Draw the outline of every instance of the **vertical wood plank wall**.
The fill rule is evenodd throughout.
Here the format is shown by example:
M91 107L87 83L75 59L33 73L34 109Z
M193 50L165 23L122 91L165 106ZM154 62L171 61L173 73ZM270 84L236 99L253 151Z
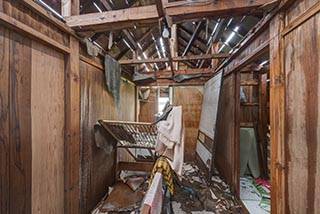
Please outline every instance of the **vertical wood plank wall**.
M113 184L114 180L114 168L116 163L114 161L114 152L108 156L103 149L97 147L93 135L93 127L97 120L102 119L114 120L135 121L135 86L128 82L122 81L121 86L121 104L120 109L117 109L115 102L112 96L107 90L105 82L104 72L86 63L81 61L80 64L81 90L81 171L80 180L81 198L80 207L81 213L87 213L95 207L95 206L107 192L107 187Z
M65 161L64 156L64 114L65 110L64 105L65 100L64 81L65 74L64 55L36 42L32 42L32 51L31 100L32 154L32 180L31 184L32 190L32 214L43 213L64 213L64 187L64 165Z
M0 64L0 80L1 84L0 97L1 126L0 135L1 177L0 175L1 213L41 213L45 212L58 213L63 213L64 205L64 69L64 55L53 50L13 31L0 27L0 37L2 53Z
M174 98L173 104L176 106L181 105L183 110L183 115L185 127L185 148L184 157L185 161L195 161L195 155L196 148L197 138L199 127L202 103L203 93L203 86L194 87L190 86L188 87L174 87Z
M107 190L106 180L110 180L108 170L114 164L100 149L96 147L93 138L93 126L98 119L135 120L135 86L127 82L122 82L121 89L121 108L116 110L112 96L106 90L103 71L79 60L78 40L68 33L67 27L62 24L55 25L56 21L49 21L43 17L47 13L40 15L24 3L9 0L0 2L1 17L9 18L0 24L0 162L0 213L26 214L31 213L79 213L81 197L79 190L83 188L87 197L81 212L86 213L95 206ZM81 148L86 155L81 157L83 167L87 167L87 179L79 188L80 162L79 153ZM101 61L95 60L94 65L102 68ZM80 98L80 77L83 84L81 88L82 95ZM79 75L79 66L82 66L82 75ZM80 112L82 116L80 130ZM82 135L80 145L80 131Z
M31 200L31 163L32 158L31 147L32 143L31 122L31 63L32 57L31 40L14 32L10 31L10 45L9 50L5 51L10 57L9 67L10 77L9 85L10 95L10 167L9 171L10 177L10 213L32 213Z
M217 121L215 141L216 147L215 166L218 170L220 174L226 181L230 186L231 190L237 194L239 194L239 160L240 162L239 155L239 118L240 100L239 85L240 81L239 79L239 75L233 73L223 78L223 84L221 90L221 97L219 105L218 116Z
M9 213L9 187L10 181L9 168L9 151L10 140L9 129L9 116L10 112L9 103L9 54L7 54L9 47L9 31L1 26L0 27L0 88L0 213Z
M318 213L320 209L320 134L320 115L319 111L320 101L320 53L320 2L317 0L306 0L302 1L297 1L288 9L281 14L274 18L271 24L271 38L270 53L271 65L270 69L271 81L270 107L271 123L271 170L272 213L276 213L301 214L306 213L311 214Z
M320 209L320 144L320 80L320 14L318 13L288 34L284 38L284 54L285 60L284 65L286 92L285 122L286 124L285 144L286 162L286 201L288 213L317 213ZM311 7L314 1L305 1L293 9L287 12L286 17L288 23L298 15L298 8L302 11Z

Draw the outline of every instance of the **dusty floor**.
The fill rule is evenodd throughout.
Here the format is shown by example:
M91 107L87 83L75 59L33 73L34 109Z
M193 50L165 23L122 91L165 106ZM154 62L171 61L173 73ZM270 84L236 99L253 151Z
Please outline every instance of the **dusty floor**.
M203 174L195 164L189 163L184 165L182 182L175 178L174 185L174 194L171 198L172 213L185 214L183 213L190 214L219 214L240 213L242 207L241 207L240 203L231 193L228 186L217 176L213 176L211 184L209 187ZM104 201L102 201L92 213L94 214L107 213L126 213L131 214L138 213L141 206L141 198L147 189L148 175L144 174L140 175L145 180L141 185L141 186L134 191L122 184L118 183L112 191L108 191L111 193ZM128 200L130 197L139 200ZM117 200L117 198L123 198L126 200ZM127 195L122 196L122 192Z

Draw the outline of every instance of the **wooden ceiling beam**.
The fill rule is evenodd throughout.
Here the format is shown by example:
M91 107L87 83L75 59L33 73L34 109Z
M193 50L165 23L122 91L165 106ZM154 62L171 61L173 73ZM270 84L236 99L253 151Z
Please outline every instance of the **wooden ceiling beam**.
M222 54L217 54L199 55L194 55L182 57L173 57L172 60L174 62L186 61L193 60L208 59L212 59L227 58L231 55L227 53L220 53ZM136 65L146 63L158 63L169 62L169 58L158 58L154 59L148 58L149 59L144 59L138 60L140 59L119 60L119 63L122 65Z
M211 75L214 74L214 70L209 68L207 69L190 69L174 70L174 73L177 75L181 74L190 75L197 74L201 74L205 76ZM159 71L143 72L139 72L142 74L152 74L156 76L158 78L166 78L171 76L171 70L163 70Z
M107 11L100 13L93 13L73 16L65 17L68 26L78 31L88 31L101 32L113 30L118 30L123 29L134 28L134 26L141 27L153 25L157 25L159 16L158 14L156 5L149 5L147 6L135 7L119 10Z
M177 85L182 86L199 85L204 85L206 81L208 81L211 77L211 76L209 77L200 77L192 79L189 79L182 82L175 82L174 80L170 79L159 79L151 81L142 81L136 82L134 83L138 86L173 86Z
M134 26L139 27L147 27L158 25L158 20L162 14L161 9L161 5L157 4L158 5L153 5L134 7L125 9L108 11L100 13L94 13L65 17L68 26L78 31L87 31L102 32L106 31L133 28ZM261 8L265 4L272 2L271 0L257 0L253 1L243 0L229 0L227 1L215 1L211 3L191 3L187 1L170 2L164 4L162 3L164 11L165 17L172 18L172 23L188 22L188 21L205 17L210 18L218 18L232 16L241 16L251 14L260 14L264 12ZM106 0L101 0L102 4L104 4ZM110 5L105 7L108 9Z
M163 5L166 15L172 18L174 23L181 22L185 22L185 20L199 18L199 17L214 18L220 18L230 16L234 17L237 16L241 16L251 14L258 14L264 12L261 8L264 5L274 1L270 0L256 0L252 1L244 0L230 0L226 1L221 1L201 2L199 3L187 1L181 1L169 2Z

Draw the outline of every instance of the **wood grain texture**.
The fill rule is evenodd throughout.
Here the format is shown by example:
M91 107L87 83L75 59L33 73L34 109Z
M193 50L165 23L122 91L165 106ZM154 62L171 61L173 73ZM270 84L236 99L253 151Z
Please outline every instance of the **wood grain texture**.
M203 94L203 89L202 85L197 87L175 87L174 90L174 103L173 101L174 106L182 106L183 115L185 127L185 147L184 156L185 161L195 161L195 155L197 140L199 125L200 119Z
M43 213L64 213L64 122L64 114L65 110L64 105L64 58L63 54L58 53L47 47L32 41L32 51L31 96L32 138L32 180L31 184L32 188L32 214Z
M9 154L9 142L10 138L9 134L9 113L10 109L9 104L9 51L9 31L1 26L0 28L0 81L0 213L7 214L9 213L9 187L10 183L9 168L9 161L10 163Z
M18 213L31 214L31 164L32 156L31 147L32 143L31 138L31 65L31 40L28 39L13 32L10 32L10 69L10 213Z
M50 38L60 44L64 46L68 46L69 44L69 38L67 33L66 33L54 24L53 24L42 17L42 16L31 10L22 4L18 1L15 1L9 0L7 1L3 1L3 13L24 24L44 35Z
M237 130L240 123L239 122L237 108L240 109L239 92L237 81L239 81L234 73L224 78L221 94L221 99L219 105L218 117L217 122L215 141L216 148L215 155L215 165L218 170L220 174L230 186L231 190L237 194L239 194L238 190L239 186L238 165L240 161L239 156L239 137L239 130Z
M66 58L66 73L65 80L66 84L65 97L66 102L65 103L65 133L66 131L65 140L65 188L66 192L65 203L65 213L79 213L79 186L80 148L80 89L79 52L79 41L71 36L70 41L70 48L71 52Z
M80 156L81 165L80 172L80 213L87 213L92 210L105 194L106 194L108 186L113 185L114 181L115 165L115 150L108 156L103 149L97 147L94 138L93 131L94 125L99 119L118 120L134 121L135 117L135 103L131 103L135 98L135 86L122 81L121 88L121 104L120 109L116 109L115 102L112 96L107 90L105 79L104 72L91 65L84 62L80 61L81 96L81 133Z
M272 191L271 192L271 214L281 213L285 213L285 188L284 184L285 178L285 156L284 152L285 116L284 118L285 105L284 72L282 68L282 63L284 59L282 51L283 45L281 37L279 35L283 27L283 20L280 13L270 23L270 38L272 38L270 42L270 129L271 127L270 133L271 151L270 156L271 186Z
M293 22L295 20L301 15L303 14L313 6L317 3L319 3L319 0L296 0L298 1L294 1L294 3L286 10L284 15L285 19L285 26L287 26Z
M284 66L286 90L286 105L285 109L286 123L286 133L285 137L286 155L286 201L288 213L317 213L320 208L320 157L320 149L319 145L320 141L320 115L319 111L320 101L320 77L319 73L320 63L320 29L319 25L320 21L320 16L318 14L293 31L284 38L285 56L286 60Z
M240 110L240 121L243 123L254 123L258 121L259 119L258 115L259 111L259 106L253 107L251 106L241 105ZM258 103L259 99L259 90L258 86L242 86L244 94L246 95L247 102L243 104L254 103ZM260 75L254 74L249 74L241 73L241 81L247 81L258 80L259 76Z

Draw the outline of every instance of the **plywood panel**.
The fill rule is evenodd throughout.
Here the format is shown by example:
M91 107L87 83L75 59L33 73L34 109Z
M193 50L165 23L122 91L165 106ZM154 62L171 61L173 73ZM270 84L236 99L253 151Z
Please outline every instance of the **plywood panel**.
M214 139L215 132L218 107L220 95L220 88L221 88L223 72L219 72L221 73L216 74L213 78L207 81L204 87L204 93L203 102L202 106L201 111L200 125L199 130L205 134L212 139Z
M221 175L226 181L230 185L232 192L238 193L239 183L239 173L238 169L239 159L239 129L238 112L240 104L239 97L239 81L234 73L224 78L221 94L221 97L219 105L218 118L217 123L215 140L216 150L215 165Z
M64 56L40 44L32 42L32 67L31 106L32 128L32 213L64 213Z
M174 105L177 106L181 105L182 106L184 122L185 126L185 149L184 156L186 161L195 161L195 153L200 119L202 99L203 97L203 87L201 86L197 87L193 87L174 87Z
M133 121L135 118L135 86L122 80L121 87L121 101L120 109L116 108L115 102L112 96L107 90L105 79L104 72L86 63L81 61L80 64L81 90L81 167L80 172L81 206L81 213L87 213L94 208L94 207L107 192L107 187L114 183L115 165L114 158L115 154L114 150L111 154L107 155L103 149L97 147L94 139L93 130L94 126L99 119L116 120Z
M285 51L286 97L286 105L285 110L286 114L286 133L285 137L286 157L286 195L287 213L317 213L320 208L320 134L320 114L319 110L320 102L320 77L319 73L320 65L320 29L319 25L320 21L320 15L318 14L293 31L285 37L284 42Z
M30 104L31 96L31 40L28 39L13 32L10 32L10 52L9 50L10 58L10 213L23 213L27 214L31 213L31 158L31 108L31 102Z
M0 213L9 213L9 183L10 179L9 174L9 121L9 59L9 31L0 26L0 88Z

